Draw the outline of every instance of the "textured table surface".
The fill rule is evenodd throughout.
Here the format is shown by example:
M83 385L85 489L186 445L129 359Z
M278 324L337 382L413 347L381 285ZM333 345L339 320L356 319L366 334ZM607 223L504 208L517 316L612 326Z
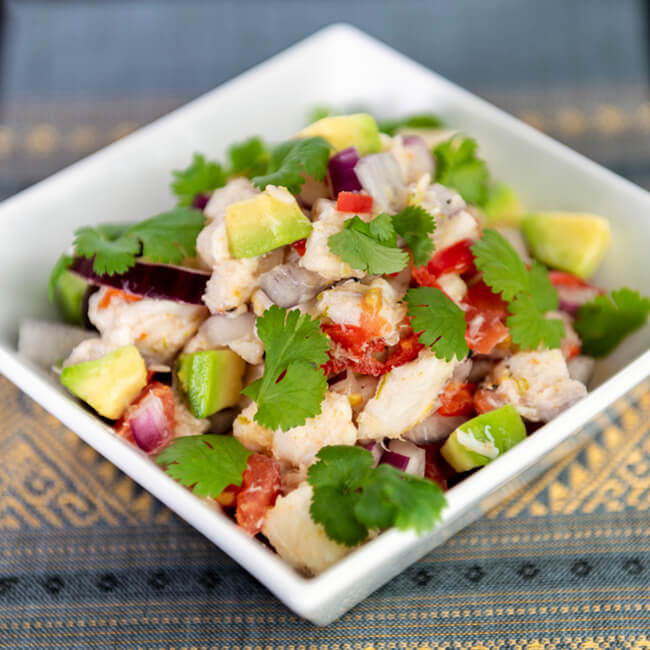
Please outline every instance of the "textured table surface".
M644 383L589 425L597 430L594 441L419 562L332 625L321 630L297 618L233 562L6 381L0 378L0 648L396 648L540 650L650 648L650 383ZM155 118L330 21L349 20L645 187L650 187L650 107L647 83L647 55L641 2L472 0L444 2L369 0L254 0L131 2L48 2L9 1L4 33L0 136L0 192L4 197Z

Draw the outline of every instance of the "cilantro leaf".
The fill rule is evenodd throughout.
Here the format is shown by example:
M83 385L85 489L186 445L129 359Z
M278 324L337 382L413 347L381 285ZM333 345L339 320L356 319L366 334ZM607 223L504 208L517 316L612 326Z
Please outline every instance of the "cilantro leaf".
M319 322L308 315L295 310L290 311L273 305L257 320L257 332L265 347L265 367L263 376L245 388L243 392L257 403L256 421L263 426L273 429L279 428L286 430L303 424L309 418L319 414L327 386L323 371L319 366L326 362L329 340L321 330Z
M270 153L264 141L259 136L253 136L240 143L232 144L228 150L228 156L230 163L229 173L233 175L240 175L250 178L264 174L268 168L270 160Z
M61 276L65 273L72 263L73 259L70 255L62 254L57 260L50 274L47 287L48 295L48 299L50 303L54 303L56 299L56 286Z
M172 192L178 197L178 206L189 206L197 194L210 192L225 185L227 178L226 174L221 165L215 161L208 161L201 153L195 153L189 166L183 170L176 170L172 172L174 180L171 184Z
M205 222L204 216L200 211L185 207L178 207L169 212L160 214L131 226L114 225L108 224L95 227L84 227L76 230L74 245L76 255L88 258L94 258L93 267L94 273L111 275L125 272L136 263L136 257L142 254L154 261L173 264L182 262L185 257L192 257L195 253L196 239Z
M606 356L629 334L642 327L650 314L650 299L642 296L636 291L627 288L623 288L604 295L600 295L583 305L579 310L574 326L582 340L582 349L585 354L595 357Z
M83 227L75 231L74 249L77 255L88 258L93 258L93 270L99 274L115 274L123 273L135 264L135 259L140 253L141 245L137 238L130 237L123 235L117 238L111 238L111 234L102 226L96 227Z
M205 223L205 218L200 211L185 207L178 207L168 212L160 214L145 220L131 227L127 232L127 236L136 237L142 242L142 254L153 261L175 264L181 263L184 258L194 256L196 251L196 240Z
M341 544L352 546L362 542L367 538L369 530L385 529L394 526L404 529L414 529L420 533L430 529L439 519L441 511L446 503L443 492L435 482L410 476L384 464L374 469L371 453L366 450L355 446L329 446L321 449L317 455L318 461L308 469L308 481L314 490L310 512L313 520L323 526L328 537Z
M482 237L472 245L471 250L475 257L475 265L482 272L484 280L495 292L500 293L506 301L511 301L518 293L529 291L529 278L527 270L521 258L509 242L496 230L485 229Z
M382 274L398 272L405 268L408 263L408 254L396 246L396 234L388 215L380 215L368 224L357 216L347 220L342 231L329 237L328 242L330 250L353 268L373 274Z
M430 259L433 253L433 243L430 236L435 230L435 221L433 216L427 210L420 206L408 206L392 217L393 226L398 234L402 236L406 244L412 252L414 261L417 266L425 265Z
M437 357L449 361L456 357L459 361L468 355L468 348L465 338L466 325L464 313L456 304L439 289L427 287L421 287L408 290L404 299L408 304L408 313L411 318L412 327L415 332L420 332L419 338L422 343L431 347Z
M535 261L528 272L528 276L530 291L537 307L542 313L548 311L557 310L559 303L557 291L551 281L547 270L545 266Z
M323 137L311 137L304 139L290 140L277 146L272 152L269 169L266 174L256 176L251 180L258 188L263 189L269 184L286 187L292 194L298 194L305 181L305 174L317 180L323 180L327 171L327 167L331 146Z
M563 321L556 318L546 318L536 303L535 299L530 293L522 293L509 303L510 314L506 320L513 342L523 349L536 349L541 345L547 348L559 348L565 329Z
M457 191L467 202L479 205L485 201L488 195L489 173L485 162L476 156L477 144L475 140L456 135L434 147L434 153L436 160L436 181Z
M247 449L234 437L207 434L177 438L156 457L156 463L165 467L166 473L187 487L191 487L193 492L199 496L215 498L230 484L241 485L248 458L252 452Z
M388 135L394 135L396 131L403 128L424 129L441 129L444 125L443 121L437 116L432 113L420 113L402 118L383 120L379 122L379 130Z

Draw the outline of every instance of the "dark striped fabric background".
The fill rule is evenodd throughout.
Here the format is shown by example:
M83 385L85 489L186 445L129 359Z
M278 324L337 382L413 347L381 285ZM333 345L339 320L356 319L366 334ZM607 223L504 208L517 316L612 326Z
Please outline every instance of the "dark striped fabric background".
M0 648L287 648L429 648L433 650L639 650L650 648L650 386L645 382L592 424L595 440L411 568L331 626L320 629L298 619L233 562L10 385L0 379ZM5 197L118 138L331 22L349 21L646 188L650 186L650 112L646 2L639 0L324 0L93 0L13 0L4 3L0 87L0 196Z

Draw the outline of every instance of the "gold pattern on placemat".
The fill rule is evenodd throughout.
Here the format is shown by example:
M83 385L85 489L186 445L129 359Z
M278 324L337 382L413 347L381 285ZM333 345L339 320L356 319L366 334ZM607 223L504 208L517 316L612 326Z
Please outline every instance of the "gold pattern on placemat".
M0 438L0 530L49 527L88 527L100 522L113 527L129 523L165 523L172 514L159 506L153 498L5 379L0 377L0 417L3 423ZM523 514L538 516L553 514L592 513L601 508L612 513L626 509L646 511L650 503L650 382L646 381L635 388L626 399L619 401L609 415L601 415L598 422L603 431L583 449L566 458L549 470L539 479L521 490L491 511L487 517L515 518ZM638 404L638 410L629 404L630 399Z

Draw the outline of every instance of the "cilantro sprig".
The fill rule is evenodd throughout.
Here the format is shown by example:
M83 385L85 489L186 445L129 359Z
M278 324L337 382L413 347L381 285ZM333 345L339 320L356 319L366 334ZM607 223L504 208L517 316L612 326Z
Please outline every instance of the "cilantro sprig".
M412 529L419 533L428 531L439 521L441 512L446 504L446 499L440 487L434 482L403 473L388 465L373 466L372 455L364 448L352 446L329 446L321 449L317 455L318 462L311 466L308 472L308 481L314 490L310 510L311 518L322 525L329 538L345 546L354 546L366 540L370 530L381 530L394 526L402 530Z
M380 131L389 135L394 135L397 130L405 128L422 129L439 129L444 127L444 123L439 117L432 113L418 113L406 117L395 119L388 119L380 121L378 125Z
M486 201L488 195L489 173L485 161L477 157L477 142L471 138L456 135L434 147L434 153L436 160L436 181L457 191L467 202L480 205Z
M510 313L507 323L513 342L523 349L535 349L541 345L550 348L559 348L565 329L562 320L544 317L545 312L557 309L558 305L557 293L550 280L544 266L536 262L528 270L517 252L505 238L495 230L486 229L480 239L472 245L476 267L482 272L485 283L502 296L508 303Z
M247 449L234 437L207 434L177 438L156 457L156 464L164 466L167 474L192 490L197 496L215 498L230 484L241 485L248 458L252 452Z
M227 180L227 175L221 164L215 161L207 160L203 154L195 153L189 166L183 170L176 170L172 172L173 180L171 184L171 190L177 197L179 206L190 206L196 195L210 192L224 186Z
M465 338L466 325L464 313L447 295L437 288L422 287L408 290L405 297L412 326L415 332L420 332L419 340L431 348L437 357L449 361L455 358L460 360L467 356L468 348Z
M267 171L270 161L270 152L267 146L261 138L257 136L253 136L239 143L232 144L228 150L229 168L229 175L240 176L251 178L262 175Z
M263 174L254 177L252 181L258 188L263 189L269 184L286 187L291 193L298 194L305 181L305 174L317 180L324 180L327 168L331 148L330 144L322 137L310 137L310 138L290 140L275 147L272 151L268 170Z
M111 275L125 272L134 265L138 256L143 255L155 262L175 264L181 263L185 258L194 256L196 252L196 239L205 222L204 216L200 211L185 207L178 207L173 210L155 216L130 226L101 225L96 227L84 227L76 230L74 245L76 255L93 259L93 270L98 274L106 274Z
M433 216L421 206L408 206L392 217L392 222L396 232L401 235L412 254L414 262L418 266L425 264L430 260L433 252L433 243L430 236L435 231L435 221Z
M265 367L263 376L245 388L243 392L257 403L256 422L268 428L285 430L304 424L306 420L319 414L327 388L326 378L320 366L326 362L329 340L321 330L318 321L296 310L289 311L273 305L257 321L257 332L265 347Z
M582 349L585 354L595 357L603 357L610 353L626 336L640 328L645 324L650 314L650 299L640 295L639 292L623 287L608 294L600 295L585 304L579 309L574 326L582 341Z
M408 263L408 254L397 246L397 234L390 216L386 214L380 214L367 224L357 216L345 221L343 230L329 237L328 242L330 250L353 268L373 274L386 274L398 272L405 268Z

